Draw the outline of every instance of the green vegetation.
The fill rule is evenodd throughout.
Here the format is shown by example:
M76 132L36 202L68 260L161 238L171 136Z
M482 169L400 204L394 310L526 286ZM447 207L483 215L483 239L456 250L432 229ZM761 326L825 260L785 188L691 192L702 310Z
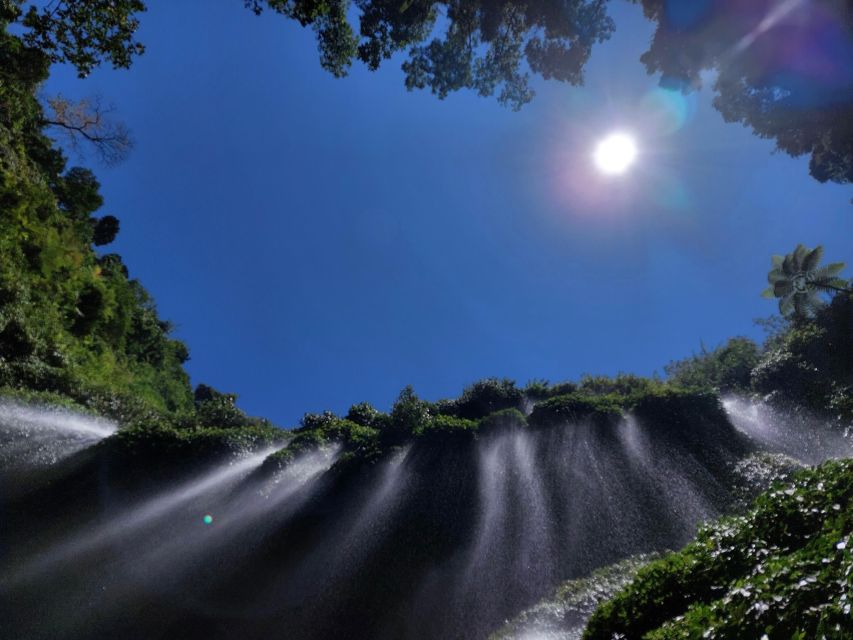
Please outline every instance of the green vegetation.
M812 317L826 305L820 294L842 292L848 289L846 280L837 277L846 265L840 262L818 267L823 254L823 248L819 246L810 250L799 244L794 251L786 256L776 255L772 256L772 268L768 275L770 286L763 293L764 298L779 298L779 309L782 316L803 319Z
M778 402L804 406L821 413L848 421L853 419L853 333L853 293L838 293L827 307L820 310L812 321L795 323L787 330L771 340L751 375L752 388L763 394L770 394Z
M145 409L170 412L192 410L192 394L182 364L188 357L186 345L170 337L171 326L159 317L153 301L138 281L129 278L119 255L98 255L91 245L109 241L119 229L115 217L92 217L102 204L98 183L90 171L78 168L66 169L63 156L41 132L41 107L33 94L47 75L49 60L42 52L29 48L5 31L0 34L0 252L3 256L0 279L0 387L40 390L63 394L81 403L121 416Z
M402 65L407 89L428 89L442 99L457 90L473 90L482 96L497 95L499 101L517 110L534 98L531 75L575 85L583 83L583 72L595 44L608 40L616 28L605 0L573 0L559 3L524 0L484 1L424 0L402 4L377 0L327 2L318 0L247 0L247 4L259 14L264 6L315 30L322 66L337 76L344 76L355 60L374 70L397 53L407 56ZM818 181L853 182L851 100L838 97L850 94L849 80L845 75L825 83L795 69L767 73L766 59L786 59L789 54L785 37L766 37L762 47L745 46L773 20L764 5L754 12L745 12L735 4L719 3L696 10L675 9L660 0L633 0L656 27L652 41L641 59L649 74L657 74L666 89L685 92L701 87L703 77L713 76L714 105L726 122L737 122L752 129L755 135L775 141L777 148L793 156L810 155L810 173ZM845 5L834 0L819 0L801 23L803 37L826 43L820 53L832 60L847 48L853 25Z
M761 350L755 342L745 337L730 338L724 345L710 351L703 347L699 354L683 360L672 362L664 367L669 380L673 383L680 386L701 388L706 387L717 389L722 393L734 391L749 391L751 387L751 372L761 359Z
M598 609L591 618L584 636L588 640L610 640L615 637L657 640L684 638L713 638L737 640L742 638L805 639L817 638L840 639L849 637L853 588L853 460L828 463L797 474L791 483L779 484L761 496L746 516L724 519L701 530L695 541L679 552L667 556L641 569L632 584Z
M542 0L469 1L425 0L397 3L375 0L242 0L245 6L259 15L266 9L315 30L321 66L337 77L344 76L356 60L374 71L393 57L404 54L403 70L407 89L428 89L441 99L458 90L473 90L483 97L497 95L499 101L517 110L533 99L532 75L580 86L594 45L608 40L616 29L605 0L573 0L556 4ZM762 11L746 13L725 3L697 11L671 12L661 0L633 0L655 26L654 37L641 59L649 74L658 74L664 88L685 92L700 88L705 72L713 71L714 106L726 121L742 123L760 137L774 140L777 148L793 156L809 155L811 176L822 182L850 183L853 177L851 101L838 96L849 95L849 79L843 74L825 83L793 67L789 73L764 73L766 58L787 59L785 38L766 38L764 47L743 46L767 27L768 16ZM23 42L47 61L73 64L82 78L105 61L117 68L128 68L145 47L134 38L146 4L141 0L57 0L23 10L23 0L5 0L0 3L0 23L14 23L23 33ZM845 51L853 26L843 2L819 0L802 25L805 37L826 43L820 54L830 59Z
M597 570L587 577L565 582L559 586L552 597L524 611L490 636L490 640L511 640L519 638L579 638L585 620L591 615L598 605L610 598L627 585L641 568L657 557L655 555L645 554L632 557L617 563Z
M621 417L621 399L614 395L594 396L587 396L576 393L552 398L536 405L529 418L529 422L534 426L547 427L574 422L588 418L599 422L606 423Z
M671 386L712 390L720 393L735 392L757 392L780 404L805 407L818 414L847 421L853 419L853 343L853 293L839 290L828 304L821 305L811 318L802 317L790 323L771 322L775 329L762 347L745 338L732 338L726 344L711 351L703 349L701 353L684 360L673 362L666 366L667 381Z
M118 255L95 250L112 243L120 229L119 218L103 213L98 181L89 169L72 167L44 134L46 127L65 128L100 146L103 159L117 158L126 147L126 136L85 128L86 106L53 100L51 117L34 96L53 62L70 63L84 76L102 62L126 68L144 48L133 39L144 4L140 0L57 2L22 12L20 1L0 1L0 302L0 396L32 402L44 402L114 417L123 427L95 448L138 462L144 476L155 465L172 466L267 447L280 447L266 464L282 468L301 454L324 447L341 447L343 464L368 465L403 446L419 444L437 459L459 453L452 447L506 429L570 428L581 420L606 429L628 412L694 451L704 445L684 425L726 424L718 393L754 391L846 421L853 419L853 294L839 277L840 262L820 268L821 247L774 258L770 294L780 299L780 311L794 320L761 346L741 337L666 367L667 380L628 375L583 377L577 382L533 381L522 389L508 379L487 378L466 388L459 398L428 403L407 386L387 414L365 403L352 406L346 416L307 413L299 427L287 433L236 408L236 397L201 384L193 391L183 366L190 354ZM702 530L694 543L639 570L636 579L593 615L585 637L593 638L842 638L849 631L853 586L853 462L843 461L804 471L760 497L746 516L725 519ZM408 88L429 88L440 97L467 87L517 108L532 97L527 71L577 84L593 44L608 37L613 28L601 1L567 3L561 14L545 2L463 3L359 3L360 36L349 26L348 2L251 0L245 4L258 11L262 5L316 29L323 65L341 76L356 57L374 69L399 50L410 52L404 67ZM732 87L723 73L717 81L718 107L728 119L745 122L792 154L812 153L812 173L820 180L852 181L850 154L838 151L851 126L843 111L811 121L813 110L778 131L773 109L748 81ZM573 611L585 614L624 582L638 565L633 560L561 587L551 609L532 609L517 624L539 621L546 626ZM716 66L705 51L676 68L667 53L672 34L660 28L644 60L649 68L681 81L696 81L701 70ZM732 471L762 482L791 473L790 460L751 458ZM439 9L445 9L446 33L426 44L438 23ZM430 479L438 482L471 478L467 466L458 464L459 477ZM659 3L642 1L648 15L659 21ZM7 33L9 23L16 23L23 35ZM445 504L437 499L430 514L442 512ZM829 305L816 296L832 294Z

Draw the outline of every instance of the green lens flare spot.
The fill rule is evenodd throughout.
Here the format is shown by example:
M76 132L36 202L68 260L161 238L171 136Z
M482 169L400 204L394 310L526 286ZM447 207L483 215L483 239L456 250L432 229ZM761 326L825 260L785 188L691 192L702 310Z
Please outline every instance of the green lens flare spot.
M209 525L213 523L213 516L208 514L203 517L203 520L204 524Z

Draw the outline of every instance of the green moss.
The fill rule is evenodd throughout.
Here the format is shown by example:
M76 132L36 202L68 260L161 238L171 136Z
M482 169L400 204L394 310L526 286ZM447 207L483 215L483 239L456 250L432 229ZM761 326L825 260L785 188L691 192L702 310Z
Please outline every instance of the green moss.
M667 422L675 420L705 419L712 418L723 420L727 419L718 395L712 391L689 389L674 387L665 387L655 391L634 396L629 399L627 403L628 408L638 417L657 422Z
M135 457L140 456L160 460L171 460L177 458L192 458L203 459L215 456L255 450L281 443L286 437L285 433L274 427L257 426L238 428L205 428L185 429L177 428L167 423L145 422L122 428L101 443L116 453Z
M479 421L478 430L479 434L485 434L497 432L502 430L522 428L527 427L527 419L521 412L516 409L506 409L492 413Z
M417 439L436 441L447 441L451 439L472 439L475 435L478 429L478 422L463 418L446 415L438 415L419 425L413 432L413 436Z
M575 393L549 399L536 405L528 418L528 423L535 427L552 427L587 419L604 424L610 424L621 417L622 413L623 399L614 395L592 396Z

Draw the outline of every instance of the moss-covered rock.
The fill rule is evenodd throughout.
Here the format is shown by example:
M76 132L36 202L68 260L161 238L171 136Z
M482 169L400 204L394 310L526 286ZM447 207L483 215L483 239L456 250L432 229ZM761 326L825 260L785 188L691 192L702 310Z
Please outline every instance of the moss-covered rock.
M638 555L597 570L587 577L564 582L558 587L553 596L526 610L504 625L501 629L490 636L490 640L524 640L530 638L540 638L552 640L580 640L586 621L599 605L625 587L633 578L639 569L655 558L655 555Z

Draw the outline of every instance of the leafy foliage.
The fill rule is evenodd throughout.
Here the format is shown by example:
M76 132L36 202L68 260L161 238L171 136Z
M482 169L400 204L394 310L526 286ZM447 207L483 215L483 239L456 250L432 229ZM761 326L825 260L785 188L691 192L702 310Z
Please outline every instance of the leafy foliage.
M128 68L134 57L144 52L144 46L133 38L140 23L135 15L146 10L142 0L52 0L39 6L31 5L26 11L22 11L23 0L5 0L0 5L0 22L19 22L24 29L23 41L27 46L38 50L48 57L51 62L68 63L76 68L80 77L85 77L103 61L107 61L117 68Z
M622 399L612 395L595 397L578 394L570 394L552 398L538 404L534 408L528 419L531 426L546 427L566 424L585 419L591 419L598 422L608 423L621 417Z
M460 89L473 89L483 96L497 95L500 102L517 109L534 97L529 82L531 73L575 84L581 84L583 67L590 55L593 45L609 38L614 28L603 0L573 0L556 4L542 0L527 2L508 2L441 0L415 0L401 4L384 0L360 0L355 3L358 9L359 35L349 21L351 3L347 0L323 1L313 0L246 0L247 6L259 13L265 7L315 29L322 66L337 76L345 75L354 61L359 60L373 70L400 51L409 51L403 67L407 89L429 89L441 99Z
M802 319L814 316L825 304L820 295L847 290L847 281L836 276L845 268L845 263L833 263L823 267L818 267L823 254L823 246L818 246L810 251L801 244L796 247L795 251L785 256L776 255L772 256L772 269L768 275L769 288L764 291L762 295L768 298L779 298L779 309L782 316Z
M101 218L95 220L93 227L93 237L92 241L95 246L103 246L109 244L115 240L120 228L120 224L118 219L110 214Z
M507 379L488 378L477 382L465 388L461 397L445 404L441 408L441 412L450 414L471 420L479 419L498 411L513 408L518 409L522 407L524 398L523 392L517 388L514 381Z
M170 337L171 325L161 320L152 299L137 280L132 280L118 255L98 256L91 245L109 242L118 230L118 221L113 215L92 219L103 203L97 180L90 170L78 168L65 169L65 159L42 133L44 122L42 109L34 94L47 73L50 58L4 31L0 35L0 254L4 255L0 268L0 386L61 393L80 402L124 414L139 402L153 411L190 411L194 409L188 377L181 365L189 357L186 345Z
M724 519L701 530L696 540L683 549L641 569L632 584L598 609L589 622L584 638L590 640L618 637L664 640L698 637L728 639L771 637L801 639L823 637L840 640L849 632L850 609L853 596L853 461L832 462L797 474L792 482L778 485L760 497L746 516Z
M853 22L844 2L821 0L804 5L763 0L750 3L695 3L666 0L634 0L657 27L650 48L640 57L649 73L660 74L662 85L685 92L700 86L704 72L714 71L714 105L726 121L742 123L760 137L775 140L777 147L793 156L810 154L810 172L818 181L853 182L853 82L843 63L853 55ZM570 0L563 2L519 0L413 0L402 4L383 0L334 0L243 0L258 14L265 6L315 30L322 65L337 76L343 76L357 59L373 70L399 52L408 52L403 67L407 89L428 89L441 98L463 88L486 97L497 93L500 102L517 109L532 99L531 74L576 85L583 82L583 70L594 44L609 39L615 27L603 0ZM348 21L357 16L358 30Z
M826 308L820 310L812 321L797 323L773 341L753 370L751 376L754 389L765 394L773 394L778 401L803 405L815 411L853 418L853 331L853 293L838 293Z
M853 178L853 84L842 60L849 60L853 52L853 25L848 3L824 0L807 3L781 3L765 0L748 3L693 3L662 0L634 0L642 4L645 14L658 25L650 47L641 59L650 73L661 73L663 84L685 90L700 86L704 71L714 71L714 105L727 122L738 122L752 129L757 136L774 140L778 148L794 156L810 154L810 174L820 181L851 182Z
M587 395L602 395L611 394L626 397L649 393L653 393L662 389L664 385L656 377L650 378L643 377L632 374L619 373L615 377L586 375L582 376L577 387L579 393Z
M756 343L745 337L730 338L724 345L708 352L703 345L701 352L685 359L669 363L664 368L670 382L676 386L716 389L723 393L734 391L748 391L751 387L751 371L760 361L761 351Z

